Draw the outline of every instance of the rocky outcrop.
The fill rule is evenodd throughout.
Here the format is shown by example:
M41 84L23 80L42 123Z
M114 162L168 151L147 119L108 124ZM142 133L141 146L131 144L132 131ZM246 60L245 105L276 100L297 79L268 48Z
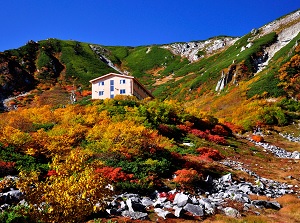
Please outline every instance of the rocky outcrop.
M162 46L162 48L170 50L173 54L178 55L182 57L186 57L190 62L194 62L200 59L206 55L212 54L217 51L226 47L228 47L235 43L239 38L228 37L225 37L221 38L215 38L204 41L195 42L195 41L191 42L181 43L175 43L168 45L166 45Z
M256 183L254 184L247 182L237 182L232 179L232 175L230 173L214 180L211 176L208 176L203 185L206 184L206 190L202 189L199 194L191 194L186 192L173 190L168 192L156 193L151 197L142 197L137 194L123 194L116 196L114 200L108 204L106 212L112 215L126 216L132 219L147 219L149 211L153 209L157 216L166 219L170 217L184 218L190 215L197 217L207 216L215 214L217 212L223 212L225 215L233 217L240 217L241 213L237 210L227 205L227 200L232 200L240 203L244 206L243 211L247 211L253 208L266 208L278 210L282 207L277 201L251 200L249 196L251 194L264 195L273 198L279 197L285 194L294 193L290 185L280 183L275 181L260 177L253 172L243 167L242 163L230 160L226 160L221 163L235 169L241 170L257 178Z
M221 77L216 86L215 91L219 92L223 90L226 85L232 81L234 82L232 83L236 83L236 78L235 78L237 73L236 72L236 65L233 64L229 69L228 72L224 73L226 72L222 71Z
M210 216L216 213L223 213L228 216L235 217L241 217L241 212L259 208L268 208L276 210L280 210L281 206L278 202L272 200L268 201L260 200L251 200L249 194L265 195L271 198L275 198L290 193L294 193L289 185L279 183L268 179L262 178L249 170L240 168L244 165L236 161L226 160L221 163L227 166L244 171L258 179L255 184L248 182L241 181L241 182L234 181L230 173L219 178L212 178L210 175L201 185L201 192L193 194L183 191L172 190L167 192L155 192L151 195L147 196L140 196L139 194L127 193L116 195L113 200L107 203L106 212L112 217L121 216L136 220L144 220L149 219L149 214L153 212L159 217L163 219L172 218L185 218ZM4 210L16 204L26 204L26 200L24 200L24 194L11 185L19 178L7 176L1 182L2 186L5 179L8 182L7 187L3 188L0 194L0 209ZM229 205L228 201L240 202L244 208L237 210Z
M270 143L262 142L257 142L254 140L250 138L248 138L249 141L253 143L257 146L264 148L264 151L268 151L274 154L276 157L281 158L296 159L300 159L300 152L296 151L292 152L287 151L284 149L274 145L268 144Z
M235 161L229 160L225 160L221 162L222 164L229 167L233 169L242 171L250 175L251 176L256 178L255 183L255 185L252 184L248 182L242 182L237 185L238 189L239 190L246 194L253 194L264 195L268 197L275 198L282 196L286 194L290 194L294 193L293 187L299 187L296 185L289 185L285 183L281 183L273 180L261 177L254 172L244 167L245 166L243 163Z
M300 136L294 136L294 134L283 133L279 133L279 135L283 137L284 138L285 138L291 142L300 142Z
M263 70L268 64L275 54L277 52L285 46L293 39L299 34L300 26L300 10L297 11L277 20L274 21L266 25L259 29L259 35L255 38L259 38L262 36L272 32L276 32L278 36L277 37L277 41L273 44L264 49L264 55L267 55L267 57L259 63L258 69L257 72L259 72Z
M112 68L119 73L123 73L122 71L113 64L111 60L109 60L107 56L104 55L108 53L108 51L107 50L99 46L93 45L89 45L92 51L97 55L98 55L100 60L105 63L110 67Z
M24 67L20 65L16 59L12 58L9 57L3 54L0 54L0 110L4 109L3 101L17 92L23 92L28 91L34 89L35 85L36 85L36 81L34 78L33 74L29 73Z
M261 51L256 55L252 55L252 64L253 68L253 73L256 74L260 72L268 65L270 61L276 53L284 47L299 34L300 26L300 10L295 12L280 19L274 21L266 25L259 29L252 29L251 33L253 37L249 38L246 45L241 48L240 53L247 49L252 47L254 41L272 32L276 32L277 36L276 40L269 44L262 47ZM222 71L221 77L218 82L215 89L218 92L224 89L225 86L230 83L230 73L225 73Z

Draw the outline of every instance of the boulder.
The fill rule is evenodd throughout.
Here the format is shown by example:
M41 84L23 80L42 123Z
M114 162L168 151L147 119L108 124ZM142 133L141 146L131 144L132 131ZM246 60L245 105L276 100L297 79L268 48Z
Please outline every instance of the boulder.
M243 193L247 194L250 194L252 190L252 186L249 184L243 183L245 184L241 184L239 187L239 191L240 189Z
M231 183L232 181L232 176L230 172L229 174L227 174L223 176L220 178L220 182L227 182Z
M167 216L171 214L171 212L164 210L160 208L154 208L155 213L160 217L163 217L161 218L166 219Z
M296 159L300 159L300 153L298 151L294 151L291 156L291 158Z
M223 209L224 212L226 216L233 217L233 218L237 218L241 217L241 216L238 210L235 209L231 207L227 207Z
M145 210L145 206L142 204L140 200L130 198L126 200L126 203L128 207L128 210L134 212L134 211L143 212Z
M144 205L146 207L152 206L154 203L151 199L147 197L143 197L141 201L142 205Z
M174 207L175 213L173 214L177 217L180 217L182 213L183 208L181 207L174 206L176 207Z
M196 205L188 203L189 204L187 204L182 208L185 210L188 212L189 212L195 216L203 216L204 214L202 207L201 207L198 205Z
M261 207L273 209L277 210L281 209L281 205L278 202L274 201L257 200L256 200L253 200L252 203L253 205Z
M190 200L188 196L189 195L187 195L183 193L177 193L174 198L173 204L179 206L177 207L182 207L186 205L189 201L190 203Z
M206 198L202 198L204 199L200 199L199 202L204 208L205 212L208 214L214 214L215 212L215 206L212 202L211 204L211 200Z
M137 220L146 220L148 219L148 215L147 213L139 212L133 212L126 210L122 212L122 216L125 217L129 217L130 219Z

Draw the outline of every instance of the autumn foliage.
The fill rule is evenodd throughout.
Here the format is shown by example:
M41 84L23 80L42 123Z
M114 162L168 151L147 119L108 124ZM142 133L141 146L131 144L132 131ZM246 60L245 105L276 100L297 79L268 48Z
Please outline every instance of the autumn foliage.
M113 168L115 167L104 167L100 168L97 168L95 171L95 172L100 174L104 177L108 179L109 181L116 182L127 181L132 179L133 178L133 174L127 174L123 172L121 167Z
M93 211L96 212L104 207L104 199L109 198L111 192L107 187L107 181L100 175L96 173L94 164L90 164L86 163L89 157L90 156L78 150L76 150L71 153L69 158L63 162L59 162L60 158L56 156L51 166L57 171L50 173L44 181L40 181L38 172L33 172L29 173L23 172L20 173L20 178L17 185L20 190L25 193L27 203L28 201L30 212L30 217L35 221L40 220L47 222L80 222L84 220L86 216L90 215Z
M252 135L251 138L253 140L256 142L263 142L264 140L263 136L257 135Z
M181 146L184 138L212 144L227 144L225 137L230 135L227 129L214 119L203 120L193 116L184 111L178 103L173 101L160 102L156 101L138 101L129 97L127 98L101 100L92 102L85 107L77 104L64 107L56 107L46 106L30 108L24 108L0 115L0 147L3 151L0 155L2 168L7 174L11 171L15 173L19 172L20 179L16 186L24 193L28 208L23 214L36 221L53 222L67 222L82 221L93 213L98 211L104 207L104 202L113 193L106 187L110 184L116 191L137 192L145 193L157 189L175 174L174 182L184 187L190 187L201 178L204 160L217 160L222 157L217 151L210 149L199 155L191 154L182 155L175 151L184 151L186 146ZM18 169L14 168L18 163Z
M180 169L182 170L178 170L175 172L175 176L177 176L172 180L175 182L181 185L182 186L186 186L186 187L190 186L200 179L200 176L196 170L192 169Z
M300 93L299 95L300 87L300 45L297 45L295 49L296 55L292 56L290 60L284 64L283 64L279 70L279 78L282 82L280 84L288 94L290 96L297 99L298 101L300 98Z
M206 147L201 147L203 148L198 148L197 151L199 153L199 157L204 160L210 161L212 160L217 161L225 158L218 150Z

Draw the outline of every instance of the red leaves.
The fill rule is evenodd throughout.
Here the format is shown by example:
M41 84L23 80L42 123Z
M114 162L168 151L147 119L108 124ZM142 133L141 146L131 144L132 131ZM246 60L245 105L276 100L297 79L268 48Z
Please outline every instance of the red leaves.
M167 192L169 193L165 192L162 192L157 195L161 198L165 198L163 197L168 198L166 199L172 202L174 201L175 196L177 193L178 192L173 193Z
M193 129L189 132L192 134L200 138L202 138L206 139L208 137L208 133L202 131L197 129Z
M114 182L126 181L131 179L133 178L133 174L128 174L123 172L121 167L113 168L115 167L105 167L101 168L97 168L95 172L98 173L99 173L105 177L105 178L109 179Z
M219 144L223 145L227 145L227 142L224 137L217 135L208 135L208 141L209 141Z
M213 142L218 144L227 145L227 142L224 137L223 136L228 136L230 134L223 126L219 125L215 125L213 129L210 132L209 128L204 131L195 128L191 128L191 125L181 124L176 126L178 127L177 128L186 133L189 133L194 135L200 138ZM224 135L222 136L219 135Z
M200 155L199 154L199 158L200 158L204 160L211 161L213 160L216 161L223 159L224 159L224 157L218 150L206 147L202 147L204 148L198 148L197 151Z
M49 170L47 174L46 173L46 177L55 176L59 175L58 174L55 170Z
M215 125L213 129L212 130L213 133L219 135L228 136L229 134L229 132L221 125Z

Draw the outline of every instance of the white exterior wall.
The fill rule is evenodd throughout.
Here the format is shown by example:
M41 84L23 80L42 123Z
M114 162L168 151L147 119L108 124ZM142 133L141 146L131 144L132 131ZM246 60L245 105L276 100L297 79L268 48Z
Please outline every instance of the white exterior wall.
M132 95L132 88L133 80L130 78L123 77L119 76L109 76L92 83L92 99L100 99L111 98L111 94L115 96L121 94L121 91L126 91L124 92L126 93L123 92L122 95ZM111 80L114 80L113 91L111 91ZM99 92L103 92L103 95L100 95ZM119 81L124 80L125 80L125 83ZM103 81L104 85L101 85Z

